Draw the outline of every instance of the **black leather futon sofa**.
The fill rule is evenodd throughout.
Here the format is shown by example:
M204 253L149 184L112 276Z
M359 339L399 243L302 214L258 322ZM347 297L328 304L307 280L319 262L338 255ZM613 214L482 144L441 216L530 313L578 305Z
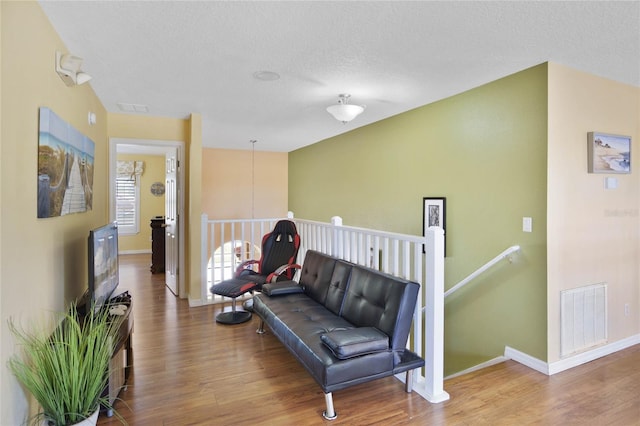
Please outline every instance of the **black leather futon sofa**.
M406 391L411 393L414 369L424 366L425 360L406 348L419 288L419 284L386 274L314 251L310 250L306 253L298 282L288 281L263 285L262 293L254 297L253 311L262 319L257 333L263 333L265 323L305 368L323 389L327 408L323 414L326 419L336 419L332 395L333 391L395 374L406 372Z

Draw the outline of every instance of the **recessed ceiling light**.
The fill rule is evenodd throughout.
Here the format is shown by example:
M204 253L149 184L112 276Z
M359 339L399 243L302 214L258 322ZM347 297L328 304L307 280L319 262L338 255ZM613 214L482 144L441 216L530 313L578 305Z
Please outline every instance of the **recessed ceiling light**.
M270 71L258 71L254 73L253 74L254 78L259 80L266 81L273 81L277 80L281 77L278 73Z

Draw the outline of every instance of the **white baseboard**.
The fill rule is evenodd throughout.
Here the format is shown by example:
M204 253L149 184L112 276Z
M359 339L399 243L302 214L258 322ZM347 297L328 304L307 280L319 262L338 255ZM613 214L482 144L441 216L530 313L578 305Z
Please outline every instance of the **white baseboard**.
M547 363L510 347L505 347L505 357L513 360L549 376L578 366L594 360L614 353L640 343L640 334L610 343L582 353L551 363Z
M549 374L552 375L591 361L614 353L640 343L640 334L601 346L592 350L575 355L550 364L549 367Z
M118 253L119 255L138 254L150 254L153 252L149 249L145 249L143 250L127 250L119 251Z
M498 364L510 359L504 356L500 356L485 362L464 370L453 374L443 378L446 380L456 377L460 376L480 370L491 366L497 364Z
M188 301L190 307L196 307L210 305L229 303L231 302L231 299L226 297L222 298L218 297L214 299L207 298L209 299L193 298L189 298ZM242 302L253 297L253 293L246 293L236 298L236 302Z
M206 303L203 303L202 299L200 298L194 299L196 298L190 298L188 299L189 307L198 307L206 305Z
M508 346L506 346L504 354L505 358L513 360L528 367L547 375L549 375L549 371L548 364L545 362Z

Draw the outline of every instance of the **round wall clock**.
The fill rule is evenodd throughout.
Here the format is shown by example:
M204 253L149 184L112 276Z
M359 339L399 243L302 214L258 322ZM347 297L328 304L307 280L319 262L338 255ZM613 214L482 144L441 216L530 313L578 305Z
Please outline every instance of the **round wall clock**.
M164 194L165 192L165 187L164 183L160 182L156 182L152 184L150 189L151 193L155 196L160 196Z

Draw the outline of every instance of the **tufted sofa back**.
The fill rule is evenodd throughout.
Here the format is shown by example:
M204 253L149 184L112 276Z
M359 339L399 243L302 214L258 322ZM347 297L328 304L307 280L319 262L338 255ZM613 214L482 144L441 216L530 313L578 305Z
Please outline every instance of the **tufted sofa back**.
M396 277L365 267L341 260L309 249L306 254L302 268L299 283L307 295L337 315L341 316L357 327L375 327L389 336L391 350L402 351L405 347L410 330L411 320L415 307L419 288L419 284Z
M300 273L299 283L307 295L317 302L323 305L325 304L328 289L337 259L316 251L310 250L306 253Z
M395 351L401 351L405 349L419 290L419 284L396 277L371 269L357 265L353 265L341 312L341 316L357 327L375 327L389 336L391 349Z

